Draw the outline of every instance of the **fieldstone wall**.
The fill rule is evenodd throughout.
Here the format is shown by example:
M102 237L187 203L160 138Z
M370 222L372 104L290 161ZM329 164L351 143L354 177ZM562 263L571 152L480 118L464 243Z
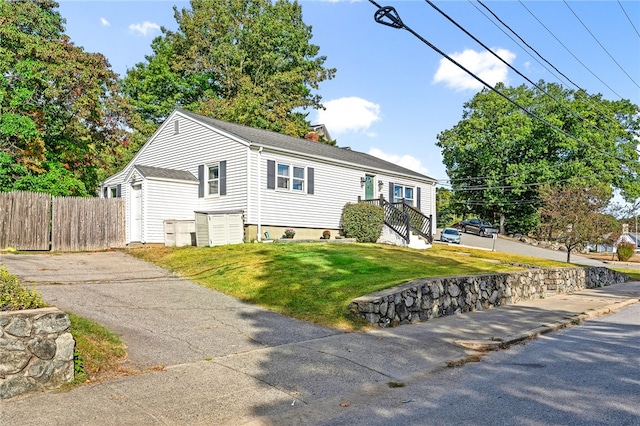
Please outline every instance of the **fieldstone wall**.
M428 278L416 280L385 290L355 299L349 304L349 310L354 314L379 327L386 327L428 320L442 316L471 311L480 310L502 305L513 304L523 300L541 298L550 293L568 293L587 288L594 288L624 282L629 278L625 275L603 267L590 267L588 268L560 268L550 269L538 268L520 272L453 277Z
M74 356L75 342L69 330L70 322L67 314L56 308L43 308L30 310L0 312L0 398L8 398L28 392L55 388L74 379Z

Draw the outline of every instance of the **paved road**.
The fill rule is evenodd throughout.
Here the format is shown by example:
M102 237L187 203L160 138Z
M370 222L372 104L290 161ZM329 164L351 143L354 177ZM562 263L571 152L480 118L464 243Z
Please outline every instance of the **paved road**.
M601 315L639 301L640 283L636 282L524 302L516 305L452 316L414 325L363 333L345 333L296 321L243 303L174 276L161 269L121 253L95 253L31 255L0 255L0 263L23 280L35 284L46 300L64 309L101 322L119 334L127 346L132 363L141 368L161 364L164 369L74 389L68 393L42 393L0 402L0 425L92 425L241 424L280 425L323 424L352 410L365 409L380 418L385 418L378 404L385 396L398 394L388 384L394 382L411 383L428 381L451 362L456 363L478 354L460 342L516 341L531 334L555 329L584 317ZM365 417L354 423L369 424L371 418Z
M495 241L495 246L493 238L485 237L480 237L474 234L462 233L461 245L477 248L492 250L499 252L543 258L562 262L566 262L566 252L542 248L527 244L522 243L511 239L505 238L499 236ZM571 255L571 263L575 264L591 266L612 266L610 264L573 253ZM440 230L437 230L436 239L440 237Z
M349 425L361 423L363 419L368 419L368 425L416 425L420 424L439 425L461 424L498 425L640 425L640 305L633 305L619 312L552 335L544 336L535 341L485 356L480 363L467 364L464 368L444 371L433 375L427 381L415 381L402 388L379 397L364 409L354 410L321 424L328 425Z

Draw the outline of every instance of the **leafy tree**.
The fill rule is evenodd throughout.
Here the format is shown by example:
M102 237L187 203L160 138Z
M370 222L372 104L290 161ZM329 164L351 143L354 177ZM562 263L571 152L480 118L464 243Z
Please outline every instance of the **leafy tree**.
M610 198L614 187L620 189L626 198L632 199L640 194L639 165L636 139L640 134L640 119L637 114L637 107L628 101L605 101L600 95L590 96L585 93L568 90L557 84L540 82L539 86L560 101L562 105L543 93L523 85L518 87L496 86L500 91L530 111L573 137L569 137L527 114L494 92L484 89L464 105L462 120L452 128L439 133L437 145L442 149L444 161L456 195L460 197L474 213L491 220L499 220L501 233L508 227L513 231L527 232L535 228L539 220L538 209L542 204L537 187L546 183L558 187L577 178L584 182L608 184L606 199Z
M465 205L455 198L455 194L447 188L440 187L436 189L436 197L437 217L438 227L446 227L462 219L466 209Z
M0 2L0 152L7 154L19 166L24 166L37 182L38 176L55 170L80 181L88 188L93 189L97 183L99 169L104 166L103 157L116 153L124 139L124 109L117 85L117 75L112 72L107 61L101 54L87 53L80 47L74 45L64 33L64 20L57 11L58 4L52 0L30 1L9 1ZM3 190L14 185L3 181ZM13 175L4 174L4 180Z
M15 190L21 190L35 192L44 192L57 196L90 196L84 183L73 175L72 173L57 162L46 162L41 163L42 171L34 172L23 165L17 163L8 154L0 152L0 192L7 192Z
M162 28L163 34L152 42L153 53L127 73L122 85L123 91L132 101L141 120L135 127L147 136L174 108L178 107L220 119L301 137L308 132L309 124L300 109L321 108L320 96L311 92L323 81L333 77L335 69L324 68L325 56L318 56L319 47L310 43L312 35L311 28L302 22L302 11L299 3L286 0L223 0L217 1L191 0L191 9L174 9L179 29L175 33Z
M601 241L606 234L615 231L616 224L611 222L608 216L601 213L608 203L608 189L602 185L595 187L585 186L578 184L556 187L546 186L540 189L540 196L543 204L540 212L542 219L542 226L548 238L562 243L567 251L567 260L569 264L571 252L589 243Z

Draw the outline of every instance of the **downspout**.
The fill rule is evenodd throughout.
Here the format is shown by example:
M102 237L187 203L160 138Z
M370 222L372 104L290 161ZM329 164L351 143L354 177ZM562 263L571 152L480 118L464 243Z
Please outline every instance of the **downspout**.
M257 170L258 168L257 185L257 241L260 242L262 241L261 220L261 174L262 176L261 169L261 165L262 163L261 156L263 149L261 145L258 150L258 165Z

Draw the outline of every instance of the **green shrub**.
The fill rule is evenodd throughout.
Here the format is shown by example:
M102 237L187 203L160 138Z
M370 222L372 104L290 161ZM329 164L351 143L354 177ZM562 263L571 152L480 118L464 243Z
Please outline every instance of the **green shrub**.
M616 252L619 260L622 261L626 261L630 259L633 255L635 251L635 245L631 243L625 242L621 242L617 247L617 248Z
M10 311L39 308L47 306L36 291L25 288L20 285L17 278L9 273L5 268L0 268L0 311Z
M346 204L343 209L342 216L342 222L344 234L348 238L355 238L357 242L375 242L380 238L384 222L384 211L382 207L366 203L358 203L356 204Z

